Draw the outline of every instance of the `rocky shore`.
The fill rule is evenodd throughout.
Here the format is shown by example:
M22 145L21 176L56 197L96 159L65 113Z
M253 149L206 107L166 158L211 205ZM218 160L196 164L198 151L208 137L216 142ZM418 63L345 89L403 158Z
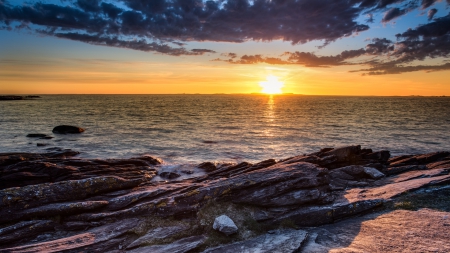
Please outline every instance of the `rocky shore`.
M423 190L439 192L450 187L450 152L444 151L426 154L391 157L389 150L375 151L357 146L325 148L315 153L278 160L270 159L258 163L220 164L208 162L197 165L195 170L162 171L160 159L148 156L125 159L76 159L77 152L70 150L58 150L41 154L19 153L0 153L0 252L229 252L427 252L450 252L449 240L450 213L424 209L417 211L391 210L393 203L408 194ZM224 221L230 220L236 228L225 232L213 229L227 225L217 224L217 217Z

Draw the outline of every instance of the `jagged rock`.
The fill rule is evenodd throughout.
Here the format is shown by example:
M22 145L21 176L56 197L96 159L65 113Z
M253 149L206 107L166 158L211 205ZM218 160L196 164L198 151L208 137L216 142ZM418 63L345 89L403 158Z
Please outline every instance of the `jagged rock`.
M173 172L163 172L159 174L160 177L169 179L173 179L181 176L180 174Z
M184 238L180 240L164 245L156 245L139 248L132 250L126 252L129 253L146 253L150 252L155 253L168 253L166 252L175 253L184 253L194 249L198 247L205 242L207 238L204 236L191 236L193 237Z
M274 231L252 239L227 245L223 245L209 249L202 252L205 253L237 253L258 252L265 253L263 252L272 253L293 253L298 251L307 237L308 233L302 230L295 230L292 229L288 230L280 230Z
M7 221L9 216L13 213L18 211L43 205L49 203L68 201L83 199L89 196L116 190L134 187L140 184L143 180L127 180L117 177L97 177L87 179L66 181L55 183L50 183L26 186L18 188L11 188L0 190L0 199L3 199L0 203L0 221Z
M160 227L153 229L149 230L146 234L133 242L129 245L128 244L127 249L130 249L144 245L154 244L157 241L162 239L169 238L180 233L190 228L187 226L180 225L178 226L164 227Z
M54 133L61 134L72 134L81 133L85 131L86 130L80 127L67 125L61 125L53 128L52 132Z
M225 215L220 215L222 216L216 217L216 218L213 225L213 229L217 230L227 235L230 235L236 233L238 230L237 226L235 224L229 217Z
M364 167L364 173L373 179L379 179L385 176L385 175L376 169L374 168L368 167Z
M112 239L123 235L133 229L139 223L139 219L133 218L135 219L122 220L118 222L106 225L92 229L80 234L50 241L49 241L10 248L2 249L2 252L59 252L77 249L77 252L84 251L89 251L89 247ZM96 248L102 252L108 252L108 250Z
M6 245L16 241L25 240L29 240L35 237L44 232L53 230L56 225L54 221L50 220L34 220L30 221L23 221L13 225L0 229L0 245Z
M13 212L8 212L6 217L0 217L0 222L12 221L29 218L40 217L51 217L59 215L69 215L94 210L105 206L109 203L106 201L85 201L81 202L57 203L37 207L33 208L25 208L22 210L17 210ZM4 212L0 211L3 215Z

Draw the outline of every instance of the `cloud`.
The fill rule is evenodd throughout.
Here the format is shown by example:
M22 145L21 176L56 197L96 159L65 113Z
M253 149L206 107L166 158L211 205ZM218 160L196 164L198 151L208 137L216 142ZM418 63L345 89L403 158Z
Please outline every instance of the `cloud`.
M126 48L131 49L148 52L156 52L175 56L186 55L202 55L206 53L215 53L215 51L206 49L193 49L189 51L184 48L174 48L169 46L165 44L159 44L155 42L148 42L144 39L136 40L122 40L116 37L110 37L94 36L86 34L74 33L54 33L51 35L61 38L69 39L83 42L95 45L99 45L122 48Z
M421 71L432 72L437 71L450 70L450 63L444 63L446 64L436 65L419 65L411 66L393 65L389 67L378 67L366 69L363 69L355 71L350 71L353 72L360 72L365 71L364 75L378 75L395 74L399 74L409 72Z
M391 22L390 21L399 17L407 13L409 11L405 9L395 8L390 8L385 14L382 20L383 23Z
M425 9L431 6L435 3L441 0L422 0L421 7L423 9Z
M356 21L363 9L359 7L352 1L305 0L300 1L288 0L211 0L207 1L197 0L123 0L121 5L114 2L98 0L83 0L69 1L70 5L65 5L66 1L59 5L40 3L11 6L2 0L0 7L0 20L7 25L15 21L44 26L38 29L53 30L59 34L62 32L84 34L101 38L128 36L163 42L170 41L181 43L192 41L216 41L232 42L286 40L294 44L307 42L315 40L323 40L326 44L341 38L370 29L366 24L361 24Z
M433 8L429 10L427 14L428 19L429 21L433 19L434 15L436 14L438 10L434 8Z

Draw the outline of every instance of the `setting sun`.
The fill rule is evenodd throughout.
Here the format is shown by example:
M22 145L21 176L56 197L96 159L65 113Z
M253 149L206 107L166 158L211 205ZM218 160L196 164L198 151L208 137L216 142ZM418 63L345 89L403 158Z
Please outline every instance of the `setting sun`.
M281 94L282 92L281 88L284 86L284 83L278 80L278 77L271 75L266 77L267 80L259 83L262 88L263 88L261 92L263 93L270 94Z

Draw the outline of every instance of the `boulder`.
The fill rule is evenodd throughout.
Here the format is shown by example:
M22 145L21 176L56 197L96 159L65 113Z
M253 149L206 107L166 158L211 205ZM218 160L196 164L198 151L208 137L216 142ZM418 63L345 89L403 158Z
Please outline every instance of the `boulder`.
M62 125L55 127L52 131L53 133L62 134L70 134L81 133L85 131L86 130L80 127L67 125Z
M236 233L238 230L237 226L235 224L229 217L225 215L221 215L215 219L213 226L213 229L217 230L227 235L230 235Z

